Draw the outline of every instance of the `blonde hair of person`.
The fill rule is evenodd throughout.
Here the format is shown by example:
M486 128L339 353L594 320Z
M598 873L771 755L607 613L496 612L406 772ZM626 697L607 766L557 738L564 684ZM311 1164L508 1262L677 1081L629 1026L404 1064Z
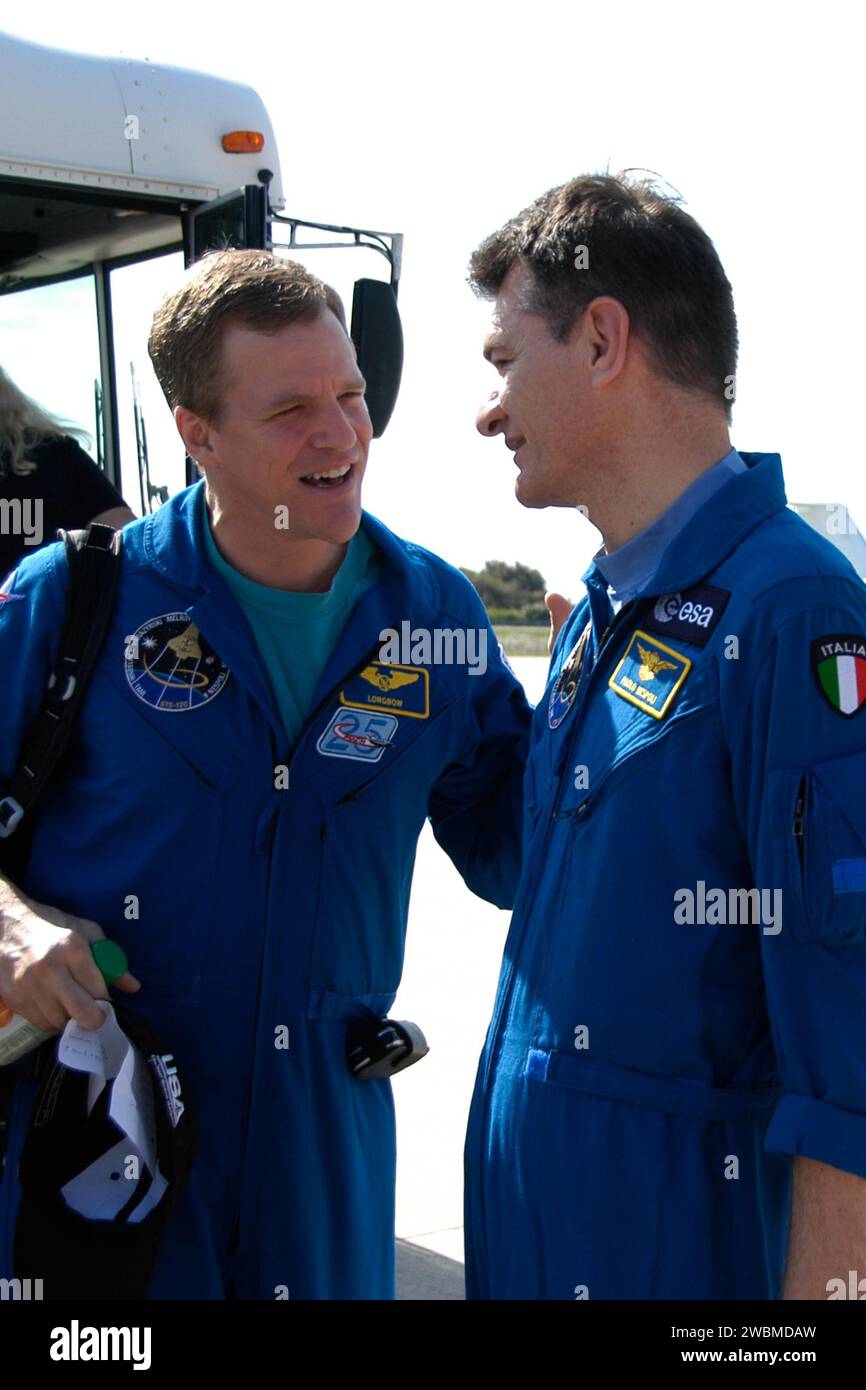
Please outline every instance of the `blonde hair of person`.
M8 467L16 475L25 475L35 470L37 463L26 458L27 451L48 439L72 435L88 441L90 436L84 429L62 419L51 415L22 391L0 367L0 476L6 475Z

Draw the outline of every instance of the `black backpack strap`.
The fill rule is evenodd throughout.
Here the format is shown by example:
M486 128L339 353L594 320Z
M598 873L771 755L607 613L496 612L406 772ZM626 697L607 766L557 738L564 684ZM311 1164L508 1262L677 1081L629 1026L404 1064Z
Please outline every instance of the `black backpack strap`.
M92 523L86 531L58 532L65 544L69 577L66 612L55 668L49 680L41 707L24 738L17 766L0 801L0 867L13 881L24 866L35 819L33 811L44 789L67 748L90 677L100 653L111 616L119 570L121 533L101 523Z

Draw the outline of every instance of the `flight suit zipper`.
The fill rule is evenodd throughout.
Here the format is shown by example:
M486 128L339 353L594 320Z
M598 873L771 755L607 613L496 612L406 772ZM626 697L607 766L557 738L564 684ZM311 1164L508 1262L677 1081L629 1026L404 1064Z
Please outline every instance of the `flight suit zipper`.
M260 1042L262 990L270 937L270 917L272 902L273 851L282 803L276 803L267 832L267 841L260 851L266 855L267 865L264 912L265 930L259 965L253 1035L252 1071L247 1110L244 1149L238 1207L239 1213L232 1236L232 1262L236 1278L243 1280L243 1272L238 1270L238 1261L241 1245L241 1227L248 1181L248 1164L249 1142L260 1072L258 1065ZM356 669L373 658L374 653L378 653L381 643L377 641L367 654L334 684L317 704L305 721L295 741L280 765L288 770L304 738L323 711ZM276 743L273 726L269 729L272 763L276 768ZM325 839L325 825L320 829L320 838Z
M558 819L557 808L562 789L560 781L554 792L553 806L546 820L539 850L532 855L532 863L539 866L539 872L534 876L533 890L524 907L519 891L512 915L512 923L520 910L523 923L523 931L507 964L488 1032L487 1054L483 1074L480 1113L481 1131L485 1130L488 1122L490 1095L490 1077L494 1062L499 1050L502 1021L506 1014L513 990L513 983L525 933L540 886L540 876L553 824ZM571 743L576 736L580 712L585 703L587 690L608 640L627 614L633 611L637 600L629 600L614 617L601 636L592 666L588 671L582 666L579 675L574 707L567 716L572 720ZM485 1198L483 1172L477 1175L477 1200L479 1208L479 1228L483 1242L483 1258L486 1264L488 1258L487 1243L483 1236L485 1229ZM581 813L586 806L585 801L576 813Z
M799 859L800 869L802 875L804 864L804 835L805 815L806 777L803 773L798 788L798 796L796 801L792 831L795 841Z
M610 767L596 784L585 800L575 807L554 811L552 819L562 821L567 820L582 821L598 801L603 791L611 780L628 764L645 753L646 745L639 744ZM696 717L705 711L699 706L679 717L675 723L669 724L668 728L681 728L683 723ZM669 735L666 729L659 734L654 742L654 746Z

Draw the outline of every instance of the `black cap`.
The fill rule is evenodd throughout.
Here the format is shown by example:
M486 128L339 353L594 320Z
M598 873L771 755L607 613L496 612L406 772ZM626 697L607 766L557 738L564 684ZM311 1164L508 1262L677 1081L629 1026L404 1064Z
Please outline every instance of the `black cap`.
M42 1278L44 1299L144 1299L155 1272L165 1228L175 1199L191 1169L197 1145L197 1123L186 1080L175 1057L142 1015L112 1000L119 1026L144 1057L153 1095L158 1168L168 1187L144 1218L134 1218L153 1182L146 1168L134 1183L119 1170L108 1174L107 1182L127 1182L129 1198L111 1220L87 1219L68 1205L60 1190L118 1145L123 1134L108 1116L113 1082L108 1082L87 1114L89 1074L68 1068L57 1060L57 1039L44 1043L43 1078L33 1107L19 1165L21 1196L15 1231L13 1263L16 1278Z

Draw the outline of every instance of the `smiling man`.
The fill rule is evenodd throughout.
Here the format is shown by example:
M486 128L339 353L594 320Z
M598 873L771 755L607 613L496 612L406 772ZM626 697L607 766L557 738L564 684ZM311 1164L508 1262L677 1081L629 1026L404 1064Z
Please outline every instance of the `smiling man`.
M99 1026L102 983L83 938L106 934L124 947L134 974L120 983L177 1053L200 1116L201 1143L191 1180L171 1216L150 1296L158 1298L391 1298L394 1292L395 1131L390 1081L353 1075L347 1049L375 1032L398 990L416 841L427 817L470 888L502 907L511 905L519 868L520 791L530 715L521 688L501 661L479 597L460 573L361 511L361 489L372 431L357 363L337 295L299 266L253 250L209 254L157 311L149 344L154 366L201 481L125 532L115 614L79 719L70 758L45 799L20 893L7 884L0 912L0 998L39 1027ZM64 604L64 552L55 545L21 564L6 588L23 599L0 610L0 661L5 676L0 774L8 779L54 661ZM381 652L383 635L407 622L415 630L480 630L491 653L483 671L458 664L391 663ZM9 1277L18 1197L17 1161L33 1104L35 1081L24 1058L16 1087L0 1207L0 1275Z
M523 870L491 1024L477 1079L466 1149L467 1280L470 1297L559 1299L824 1298L864 1264L866 1216L866 590L846 558L787 508L778 455L738 453L727 434L738 344L731 288L709 237L679 204L649 184L591 175L549 191L484 242L471 261L471 282L495 304L486 351L502 380L477 419L482 435L503 437L518 467L516 494L526 507L581 507L605 542L583 579L588 589L553 649L547 692L535 713L527 775Z

